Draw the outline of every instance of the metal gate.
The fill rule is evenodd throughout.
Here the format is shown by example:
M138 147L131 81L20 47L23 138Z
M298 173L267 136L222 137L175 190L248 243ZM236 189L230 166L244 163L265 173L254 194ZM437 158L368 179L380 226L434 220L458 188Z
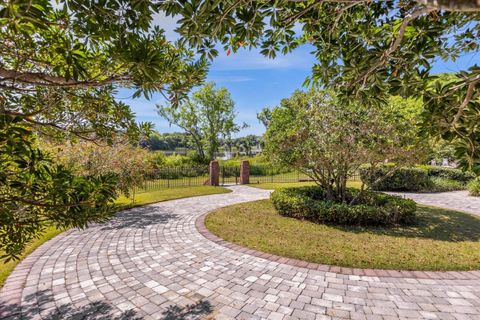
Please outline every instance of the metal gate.
M220 183L221 185L232 184L239 184L240 180L240 166L238 165L236 166L221 166L220 169Z

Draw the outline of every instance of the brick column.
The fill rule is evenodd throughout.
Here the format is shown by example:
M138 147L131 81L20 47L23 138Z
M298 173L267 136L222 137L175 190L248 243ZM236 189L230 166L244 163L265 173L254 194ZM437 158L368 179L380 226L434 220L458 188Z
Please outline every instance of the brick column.
M209 184L212 186L219 186L219 177L220 169L218 161L214 160L215 161L211 161L209 167Z
M240 168L240 184L249 184L249 176L250 174L249 163L247 160L243 160L241 163Z

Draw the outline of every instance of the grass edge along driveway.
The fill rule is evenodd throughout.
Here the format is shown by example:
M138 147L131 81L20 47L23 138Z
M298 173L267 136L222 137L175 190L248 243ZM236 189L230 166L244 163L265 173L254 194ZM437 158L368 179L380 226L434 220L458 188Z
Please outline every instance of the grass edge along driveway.
M456 211L418 205L418 221L414 226L386 228L347 227L319 224L281 216L275 210L270 200L262 200L230 206L219 209L206 216L205 223L207 228L216 235L226 240L251 249L305 261L345 267L364 268L443 271L450 270L469 270L480 269L480 217Z

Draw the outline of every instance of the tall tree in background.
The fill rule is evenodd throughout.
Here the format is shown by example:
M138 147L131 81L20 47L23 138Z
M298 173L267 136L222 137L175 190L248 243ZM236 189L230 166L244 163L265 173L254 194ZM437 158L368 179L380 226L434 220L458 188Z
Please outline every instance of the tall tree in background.
M254 135L246 135L248 136L240 137L234 140L234 143L237 149L237 151L244 152L246 156L253 156L252 150L260 144L262 138L258 136Z
M47 0L0 1L0 147L0 247L10 256L17 256L25 244L49 223L62 227L84 227L90 222L105 218L115 193L111 187L116 184L111 176L77 177L64 167L55 164L45 152L39 150L36 135L46 135L51 138L111 141L118 133L135 139L152 128L149 124L137 124L128 106L113 99L117 87L133 88L135 97L160 92L174 104L181 100L191 88L203 81L207 64L204 60L195 61L192 52L181 45L168 42L162 29L152 26L153 16L160 11L159 5L148 1L114 0L110 1L60 0L55 3Z
M163 106L157 105L159 115L168 121L173 124L181 128L192 137L198 153L200 157L209 160L213 160L220 147L220 139L229 139L233 133L237 132L246 125L241 126L235 123L236 114L234 111L235 104L229 92L226 88L222 88L216 89L214 83L208 83L199 90L193 93L190 98L179 106L171 105Z
M235 52L242 48L260 47L263 55L274 58L279 52L285 54L304 44L310 44L317 61L312 67L312 75L307 82L335 90L341 99L348 101L359 101L368 105L383 103L390 95L415 96L423 101L425 112L425 133L456 142L455 147L464 167L480 172L480 132L478 126L480 103L480 69L477 59L472 58L465 69L456 73L452 82L446 83L439 82L432 87L432 64L440 59L455 61L461 55L478 53L480 49L480 2L475 0L444 1L422 0L395 1L391 0L363 0L343 1L335 0L275 1L249 0L243 1L228 0L224 1L164 1L164 9L170 15L180 15L178 31L186 41L195 46L208 57L218 55L216 43L221 43L226 51Z
M257 118L264 126L267 129L272 117L272 112L270 108L264 107L261 111L256 114Z

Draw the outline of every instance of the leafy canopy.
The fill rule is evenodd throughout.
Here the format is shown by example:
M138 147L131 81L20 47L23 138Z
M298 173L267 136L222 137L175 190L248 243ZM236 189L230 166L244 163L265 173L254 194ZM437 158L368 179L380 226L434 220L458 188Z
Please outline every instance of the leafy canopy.
M128 106L113 97L118 87L134 89L134 98L143 95L149 98L153 92L160 92L173 104L178 103L193 87L203 81L208 63L203 59L195 60L194 53L181 44L168 42L161 28L153 27L153 16L160 11L159 3L137 0L88 1L84 0L13 0L0 2L0 237L0 247L11 257L17 257L28 240L38 234L47 223L61 227L84 227L89 222L102 220L111 212L110 202L115 198L118 181L110 174L81 177L71 170L53 163L50 157L38 147L36 136L63 139L76 139L111 142L119 134L135 141L151 129L151 124L137 124L134 115Z
M112 200L117 196L115 185L117 180L115 176L111 174L92 176L77 176L63 166L55 164L47 154L38 149L37 140L29 128L24 126L20 117L13 118L9 116L0 115L0 250L5 252L7 258L18 258L26 243L43 231L46 226L53 225L59 228L74 227L85 227L90 222L97 222L106 219L111 213L113 206Z
M168 121L183 129L192 139L198 153L201 158L209 160L215 159L215 155L219 150L221 138L229 140L232 134L239 131L245 124L242 126L235 123L236 114L234 110L235 104L231 97L230 92L225 88L216 89L215 84L212 82L205 85L197 91L193 93L189 99L177 107L176 105L157 106L159 115Z
M297 91L290 97L281 101L280 105L272 110L272 117L265 136L266 152L274 163L294 168L303 172L324 188L329 199L344 202L346 194L346 184L348 177L358 171L361 166L368 165L368 170L373 170L387 161L395 162L397 166L415 162L421 153L421 144L417 136L417 131L413 123L396 110L392 110L388 105L369 107L356 103L345 104L329 91L317 91L303 92Z
M176 102L186 95L191 87L203 80L207 65L205 60L194 61L193 53L179 44L168 42L162 29L153 26L153 15L161 10L158 5L147 1L134 1L120 0L95 2L78 0L74 1L60 1L56 4L46 0L17 0L0 3L0 40L2 47L0 54L0 107L2 113L21 117L43 133L58 133L86 138L107 138L119 131L137 135L141 129L148 130L149 126L138 127L128 106L115 100L113 95L118 86L135 89L134 98L142 94L148 97L155 92L161 92L170 100Z
M212 57L218 54L216 44L221 44L225 50L235 52L243 48L259 47L264 56L273 58L279 53L286 54L305 44L310 45L317 61L312 67L312 75L305 82L337 91L339 99L347 101L354 99L368 105L384 103L390 95L411 96L422 99L425 106L425 133L454 141L465 168L480 171L480 145L478 129L475 124L479 118L480 68L476 59L471 59L465 70L456 73L450 83L440 81L434 86L430 85L435 78L431 73L433 62L440 59L455 61L461 55L478 53L480 46L480 2L467 0L457 1L409 0L405 1L381 0L363 0L345 1L333 0L319 1L315 0L295 1L288 0L268 1L247 0L205 1L194 0L190 1L165 1L163 6L168 14L180 16L178 30L184 41L196 47L207 56Z

